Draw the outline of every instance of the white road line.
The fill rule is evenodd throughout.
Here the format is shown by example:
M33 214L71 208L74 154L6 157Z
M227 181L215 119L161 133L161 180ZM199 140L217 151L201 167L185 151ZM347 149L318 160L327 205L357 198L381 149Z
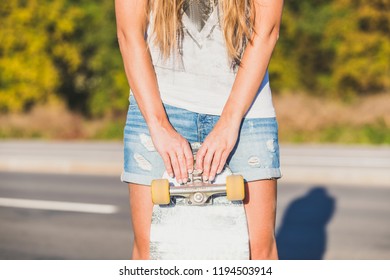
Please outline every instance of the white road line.
M96 204L79 203L56 201L33 200L25 199L3 198L0 197L0 206L6 207L25 208L31 209L50 210L58 211L77 212L89 213L102 214L112 214L118 212L118 208L114 205Z

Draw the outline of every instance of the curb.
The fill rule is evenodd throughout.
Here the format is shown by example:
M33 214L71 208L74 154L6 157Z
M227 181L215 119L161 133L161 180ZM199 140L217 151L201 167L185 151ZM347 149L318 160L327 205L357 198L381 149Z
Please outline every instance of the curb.
M390 187L390 147L358 147L327 145L285 145L281 144L281 163L283 176L280 182L289 184L348 185L367 187ZM119 142L65 142L23 141L0 141L0 172L7 172L45 173L99 175L104 176L120 176L122 172L123 158L123 144Z

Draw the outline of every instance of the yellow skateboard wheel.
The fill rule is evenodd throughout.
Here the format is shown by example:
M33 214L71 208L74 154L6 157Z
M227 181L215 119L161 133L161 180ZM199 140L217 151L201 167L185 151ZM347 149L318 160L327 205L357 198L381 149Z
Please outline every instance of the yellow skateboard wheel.
M226 177L226 191L228 200L232 201L243 200L245 197L244 178L240 175L230 175Z
M165 179L157 179L152 181L151 186L152 202L155 204L162 205L166 205L170 203L169 180Z

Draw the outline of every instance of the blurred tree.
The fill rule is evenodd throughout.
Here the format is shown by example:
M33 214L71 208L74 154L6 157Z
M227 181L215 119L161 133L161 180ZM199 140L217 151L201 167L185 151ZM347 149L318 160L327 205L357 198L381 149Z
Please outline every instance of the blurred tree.
M327 88L328 81L331 77L331 63L333 54L330 49L324 46L324 40L323 31L332 19L331 5L333 1L317 0L291 0L285 2L281 29L280 34L280 38L270 65L270 70L274 87L277 91L284 90L293 90L306 91L312 94L322 94Z
M114 5L114 1L69 0L68 1L69 5L77 5L83 12L83 17L78 21L75 35L69 39L77 45L80 53L81 61L80 65L75 69L60 58L56 60L58 68L64 78L59 89L62 96L67 100L68 104L71 108L77 109L88 115L95 116L102 116L108 114L116 114L116 112L122 112L128 105L127 99L129 92L127 83L117 42L115 20Z
M55 94L60 83L60 74L53 61L53 57L60 57L72 68L78 68L81 61L80 54L74 46L66 40L74 33L78 20L82 14L80 9L75 7L65 8L65 0L49 1L32 0L26 1L1 1L0 6L0 93L0 111L20 111L28 108L38 102L43 102L48 99L50 95Z
M328 48L332 50L334 58L331 65L332 71L332 87L339 92L343 92L348 95L353 94L371 94L377 92L390 91L390 0L337 0L332 7L332 13L335 15L330 23L326 27L324 31L324 37Z
M278 91L283 90L302 90L310 94L325 95L344 98L358 94L371 94L377 92L385 92L390 90L390 0L291 0L285 2L282 27L279 41L270 66L274 88Z
M65 100L70 108L80 111L87 115L100 116L124 110L127 106L128 87L124 73L120 55L117 44L113 1L65 0L46 1L42 0L18 0L16 1L1 1L0 6L0 111L4 112L25 110L37 103L42 103L52 96L58 96Z
M15 0L0 2L0 112L24 111L39 103L43 103L53 97L62 99L73 109L93 117L122 113L127 108L128 87L116 38L114 7L114 1L70 0ZM312 94L342 97L358 94L369 94L379 91L390 91L390 0L290 0L285 2L280 38L270 66L272 87L277 91L302 91Z

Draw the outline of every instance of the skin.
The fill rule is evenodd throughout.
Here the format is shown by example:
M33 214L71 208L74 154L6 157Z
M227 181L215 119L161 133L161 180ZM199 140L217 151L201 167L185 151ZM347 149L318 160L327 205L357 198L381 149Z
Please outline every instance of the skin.
M161 156L168 174L175 177L180 182L187 182L188 174L195 168L203 171L203 177L205 181L214 179L217 173L221 171L229 155L236 143L241 122L253 101L266 71L274 48L278 38L283 4L283 0L255 0L256 18L252 43L246 47L231 92L218 122L203 143L197 155L197 165L193 167L193 156L189 145L186 139L176 132L167 119L159 93L156 76L144 36L147 26L147 18L144 13L146 0L116 0L117 35L127 77L142 114L148 126L154 146ZM247 183L245 207L249 227L251 259L278 259L274 234L276 211L276 180L260 180ZM149 186L129 184L129 188L131 211L134 233L133 259L149 259L149 239L152 208Z

